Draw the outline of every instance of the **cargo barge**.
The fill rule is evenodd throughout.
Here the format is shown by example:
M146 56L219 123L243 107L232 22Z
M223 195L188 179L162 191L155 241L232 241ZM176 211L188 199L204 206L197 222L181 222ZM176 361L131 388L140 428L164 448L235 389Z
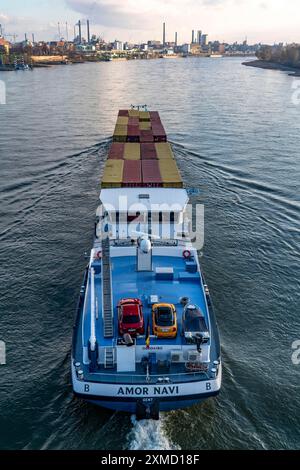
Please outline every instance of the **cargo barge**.
M71 366L73 389L77 397L107 408L136 414L138 419L149 418L158 419L160 412L186 407L217 395L221 389L222 368L219 335L208 287L205 282L197 252L189 237L191 223L186 212L189 198L176 163L174 155L158 113L133 108L119 112L102 179L94 243L80 292L73 338Z

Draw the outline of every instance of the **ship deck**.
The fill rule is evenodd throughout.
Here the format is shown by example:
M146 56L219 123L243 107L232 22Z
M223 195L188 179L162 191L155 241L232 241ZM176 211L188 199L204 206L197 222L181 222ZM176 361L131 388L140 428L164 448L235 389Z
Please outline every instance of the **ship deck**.
M151 338L151 345L180 345L185 341L181 335L182 327L182 316L183 308L180 302L180 297L188 297L192 303L198 305L201 309L205 316L208 325L208 316L204 293L201 282L199 273L187 275L185 261L182 257L156 256L153 257L153 272L136 272L136 257L132 256L112 257L112 285L114 316L114 338L104 338L102 315L102 293L101 274L95 275L95 290L98 307L98 318L96 321L96 336L98 344L104 347L115 345L118 335L118 324L117 305L120 300L126 298L140 298L143 303L143 312L146 326L149 318L152 333L151 305L148 304L148 298L152 295L158 296L159 302L170 303L174 304L177 312L178 332L177 337L173 339L163 339ZM158 280L155 275L155 270L160 267L164 267L173 268L174 274L173 280ZM90 323L89 319L91 310L90 299L88 299L86 311L86 320L84 323L83 340L86 345L90 335ZM140 336L137 340L137 345L141 345L145 344L145 338Z

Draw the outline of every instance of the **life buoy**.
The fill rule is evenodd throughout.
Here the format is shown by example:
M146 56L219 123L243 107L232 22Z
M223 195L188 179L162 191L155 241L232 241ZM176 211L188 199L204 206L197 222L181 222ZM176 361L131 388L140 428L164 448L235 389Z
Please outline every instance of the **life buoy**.
M191 256L191 252L189 250L185 250L184 252L183 250L183 255L184 259L189 259Z
M102 258L102 251L98 251L96 254L95 258L99 260L103 259Z

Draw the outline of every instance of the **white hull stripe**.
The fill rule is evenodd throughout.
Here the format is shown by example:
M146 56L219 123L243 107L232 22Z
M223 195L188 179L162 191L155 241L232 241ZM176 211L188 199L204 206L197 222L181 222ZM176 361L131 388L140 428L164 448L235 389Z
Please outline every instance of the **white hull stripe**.
M113 384L89 382L81 381L77 379L74 367L72 365L72 375L74 392L79 395L85 395L88 400L89 396L98 397L129 398L155 398L178 397L182 398L186 396L190 397L194 395L198 396L203 394L205 396L216 393L220 390L221 386L222 371L220 370L217 378L213 380L194 382L170 384L161 384L151 385L143 384L139 385L123 384Z

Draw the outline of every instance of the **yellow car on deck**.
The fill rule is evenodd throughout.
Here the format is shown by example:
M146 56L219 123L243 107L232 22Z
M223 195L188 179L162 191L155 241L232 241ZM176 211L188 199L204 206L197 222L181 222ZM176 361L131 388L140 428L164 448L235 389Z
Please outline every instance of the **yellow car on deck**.
M177 334L177 316L175 307L173 304L161 303L159 304L154 304L152 308L152 316L153 334L159 338L176 338Z

